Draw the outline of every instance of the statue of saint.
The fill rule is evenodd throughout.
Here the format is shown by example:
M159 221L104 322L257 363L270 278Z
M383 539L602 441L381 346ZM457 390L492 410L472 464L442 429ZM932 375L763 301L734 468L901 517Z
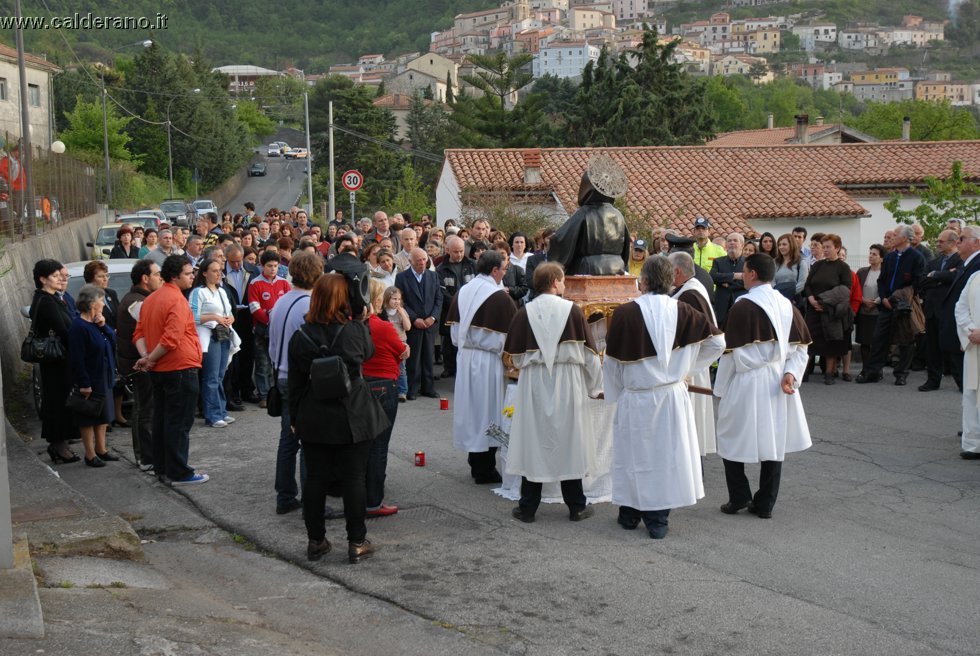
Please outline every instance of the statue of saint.
M630 256L631 239L622 213L613 206L614 199L624 195L627 188L627 178L621 167L610 156L602 154L592 157L583 175L578 194L579 209L551 236L548 251L548 260L562 264L567 275L615 275L624 273Z

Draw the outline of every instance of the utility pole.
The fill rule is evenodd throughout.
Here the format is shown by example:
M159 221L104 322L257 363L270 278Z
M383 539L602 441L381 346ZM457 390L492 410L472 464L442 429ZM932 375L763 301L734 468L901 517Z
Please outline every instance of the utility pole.
M25 212L27 216L22 219L22 234L29 220L33 225L35 219L32 171L32 149L31 144L28 87L26 75L24 42L23 41L23 31L20 25L22 16L20 0L15 0L15 16L18 26L16 30L16 43L20 81L21 119L22 136L21 141L20 156L24 174L24 182L23 199L25 207L17 207L17 212ZM12 198L16 195L12 194Z
M109 209L112 203L112 190L110 160L107 123L107 101L106 97L107 93L105 85L104 74L104 65L100 69L102 104L102 110L104 145L104 161L106 177L106 188L105 221L109 224Z
M308 92L304 94L304 106L306 134L307 168L307 191L308 195L307 214L311 224L313 220L313 207L312 176L313 172L312 161L313 160L311 148L308 96Z
M336 213L335 182L334 155L333 107L332 101L328 102L328 131L329 152L328 156L329 160L329 215L327 218L328 222L334 220ZM354 217L350 217L352 221Z

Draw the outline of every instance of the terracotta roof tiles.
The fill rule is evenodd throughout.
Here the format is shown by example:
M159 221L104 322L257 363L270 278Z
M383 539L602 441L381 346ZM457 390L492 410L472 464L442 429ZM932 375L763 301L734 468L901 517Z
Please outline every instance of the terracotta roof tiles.
M867 210L850 194L877 188L880 194L923 181L926 176L942 177L949 174L953 160L962 161L969 180L980 181L980 141L961 141L798 146L794 145L744 147L651 147L592 149L540 149L541 184L528 187L524 182L524 149L455 149L446 151L446 163L451 166L461 190L491 191L495 190L520 191L547 189L554 192L568 213L577 207L576 197L579 181L591 154L606 152L623 166L631 184L624 200L630 211L687 233L697 215L709 216L718 232L752 230L746 221L761 218L795 218L867 215Z

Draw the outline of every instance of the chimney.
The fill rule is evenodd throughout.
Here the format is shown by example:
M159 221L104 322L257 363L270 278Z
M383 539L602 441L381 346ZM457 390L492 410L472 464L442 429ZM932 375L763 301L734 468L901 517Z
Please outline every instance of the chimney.
M905 116L903 119L902 136L902 141L906 142L910 142L911 126L911 121L909 116Z
M808 115L806 114L795 115L796 123L796 139L797 143L804 145L808 143Z
M771 112L767 114L767 129L772 130L774 127L774 114Z
M529 185L536 185L541 183L541 148L536 149L528 149L522 151L522 155L524 170L524 184Z
M818 126L823 126L825 120L823 116L817 116L815 120L815 125Z

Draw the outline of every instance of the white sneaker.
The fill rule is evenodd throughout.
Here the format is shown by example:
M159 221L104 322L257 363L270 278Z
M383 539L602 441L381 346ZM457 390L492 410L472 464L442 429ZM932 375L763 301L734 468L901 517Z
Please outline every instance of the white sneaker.
M235 418L229 415L225 417L224 417L223 421L227 424L235 423L236 419Z
M228 426L227 422L223 420L219 420L211 424L210 427L219 428L223 428Z

